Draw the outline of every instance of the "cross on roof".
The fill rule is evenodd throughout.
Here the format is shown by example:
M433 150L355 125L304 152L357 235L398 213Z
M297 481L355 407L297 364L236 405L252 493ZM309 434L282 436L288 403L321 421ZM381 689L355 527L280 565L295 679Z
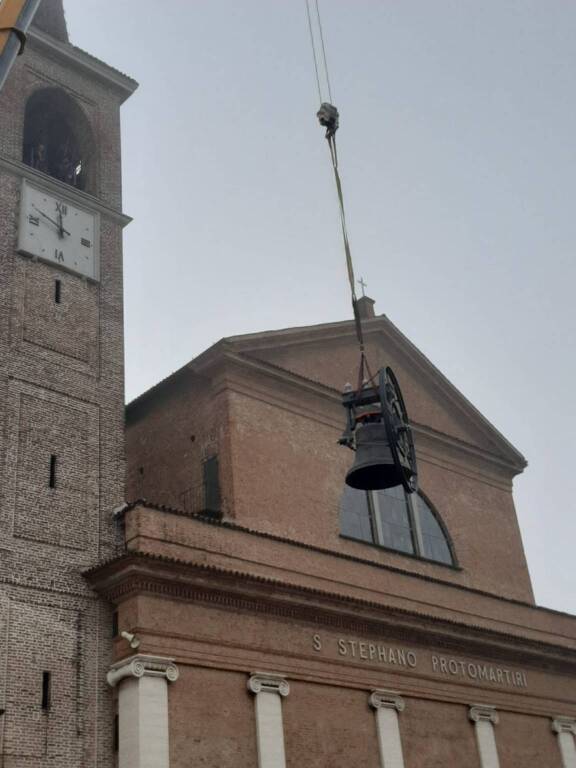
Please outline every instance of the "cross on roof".
M366 286L367 288L367 284L361 276L360 280L357 281L361 287L362 291L362 296L364 297L366 296L365 291Z

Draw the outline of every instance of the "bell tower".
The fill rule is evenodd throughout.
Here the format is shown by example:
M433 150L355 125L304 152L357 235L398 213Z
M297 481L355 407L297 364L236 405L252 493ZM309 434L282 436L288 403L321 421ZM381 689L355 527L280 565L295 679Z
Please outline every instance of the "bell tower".
M104 677L111 660L112 620L110 609L87 585L82 572L116 553L116 536L111 512L123 501L124 478L123 417L124 404L122 272L122 228L130 221L121 211L120 107L137 87L135 81L69 44L62 0L43 0L26 45L0 95L0 765L10 768L103 768L114 765L112 699Z

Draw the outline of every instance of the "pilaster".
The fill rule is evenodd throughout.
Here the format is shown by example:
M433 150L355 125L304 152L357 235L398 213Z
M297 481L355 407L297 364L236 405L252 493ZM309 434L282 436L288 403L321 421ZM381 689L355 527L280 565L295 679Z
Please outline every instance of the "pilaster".
M285 754L282 709L282 698L288 696L290 689L288 682L281 675L264 673L255 673L248 680L248 690L255 695L255 703L258 753L258 768L285 768L286 763Z
M498 714L495 707L486 705L471 705L469 712L469 719L474 723L481 764L481 768L500 768L499 760L495 737L494 726L498 724L499 720Z
M558 743L562 758L562 764L563 768L576 768L576 720L572 718L558 716L552 720L552 731L557 734L558 739Z
M404 711L405 703L402 697L397 693L381 690L374 690L369 697L369 704L375 711L381 768L404 768L404 762L400 734L398 714Z
M161 657L138 654L113 665L107 675L107 681L111 687L119 686L118 699L119 729L119 755L118 768L169 768L168 682L175 682L179 676L179 671L173 660Z

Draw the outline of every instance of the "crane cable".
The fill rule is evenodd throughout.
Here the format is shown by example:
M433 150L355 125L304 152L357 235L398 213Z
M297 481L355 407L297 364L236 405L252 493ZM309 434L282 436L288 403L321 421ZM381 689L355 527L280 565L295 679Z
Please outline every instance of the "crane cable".
M320 124L326 128L326 138L328 142L338 197L341 226L346 260L347 272L350 286L356 333L360 351L359 389L363 384L367 375L372 380L366 357L362 325L355 288L355 277L351 249L347 229L344 199L338 161L338 157L336 141L336 132L339 126L339 114L337 109L332 103L332 96L321 17L319 7L319 0L314 0L322 53L322 60L329 101L324 101L322 93L320 74L310 7L310 0L306 0L306 7L314 65L320 103L320 108L317 114Z

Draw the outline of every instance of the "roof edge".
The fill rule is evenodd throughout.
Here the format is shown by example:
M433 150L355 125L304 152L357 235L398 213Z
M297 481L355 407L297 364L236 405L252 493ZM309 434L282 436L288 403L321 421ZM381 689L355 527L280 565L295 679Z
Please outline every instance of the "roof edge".
M67 65L82 69L87 74L105 83L113 88L120 94L122 104L139 86L137 81L79 48L68 43L60 41L37 29L31 29L28 35L29 44L35 48L62 61Z
M268 348L280 339L295 345L307 337L310 342L315 341L309 337L343 336L353 336L355 332L355 325L353 320L346 320L316 325L295 327L227 337L221 339L176 371L137 397L127 405L127 412L135 406L144 402L155 395L175 377L179 377L185 370L199 370L208 366L220 354L228 349L236 354L249 360L272 366L296 378L304 379L288 369L268 363L258 358L256 353L264 348ZM431 361L415 344L410 341L386 315L380 315L365 321L364 328L366 335L383 333L421 371L431 379L433 384L453 403L455 407L477 426L500 450L509 460L512 466L520 472L529 464L524 456ZM321 383L310 380L311 383L332 389Z
M555 609L508 597L427 575L406 570L392 565L381 563L345 553L339 552L267 532L255 530L221 518L190 512L144 499L138 499L127 503L118 509L115 514L117 518L122 519L127 513L140 507L177 516L186 517L201 523L227 529L261 538L267 539L292 546L354 562L367 565L417 579L430 582L465 592L554 615L576 620L576 615ZM114 556L84 571L85 576L96 572L118 559L118 556Z

